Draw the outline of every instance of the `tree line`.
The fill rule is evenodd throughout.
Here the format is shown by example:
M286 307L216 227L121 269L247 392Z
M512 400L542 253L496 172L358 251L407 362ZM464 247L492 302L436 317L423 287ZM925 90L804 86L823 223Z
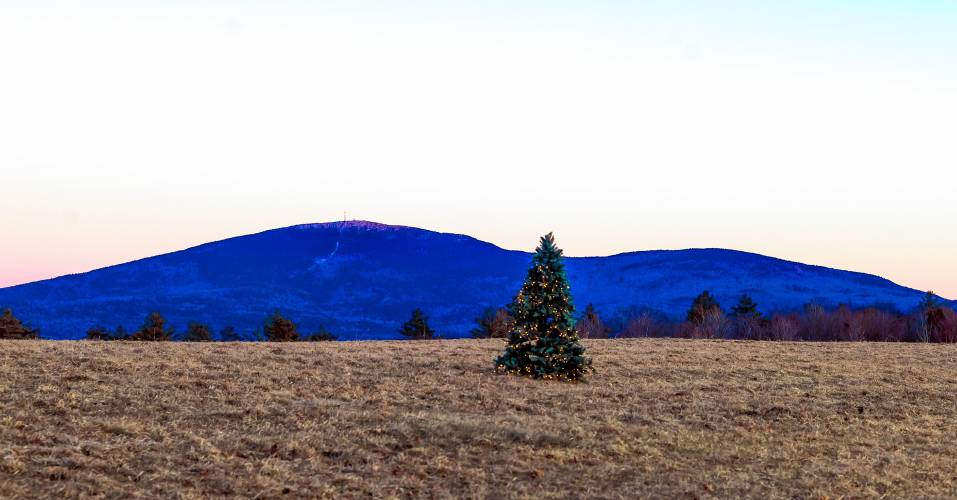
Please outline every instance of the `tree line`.
M298 325L277 311L266 320L262 328L249 335L240 334L232 325L222 329L217 338L210 327L203 323L194 321L189 322L185 333L179 336L175 329L168 325L160 312L149 313L140 328L130 334L122 325L111 331L102 326L90 328L86 335L86 340L117 341L167 341L204 342L221 341L226 342L249 341L291 342L296 341L337 341L337 336L331 333L322 325L318 331L306 334L300 333Z
M189 322L185 333L180 335L171 327L167 325L165 318L158 312L152 312L146 318L142 326L134 332L128 333L121 325L112 332L100 325L87 330L86 340L121 341L165 341L206 342L219 341L228 342L251 341L286 342L305 341L303 342L334 341L339 337L321 325L317 332L305 334L300 332L297 324L277 311L266 320L262 328L248 335L240 334L232 325L221 329L217 339L208 325L198 322ZM403 324L399 333L407 338L418 339L428 339L435 338L435 332L428 324L428 319L421 309L415 309L410 320Z
M625 311L606 321L593 305L589 303L575 322L575 329L580 338L593 339L654 337L795 341L865 341L957 343L957 313L932 292L927 292L914 312L905 314L876 307L854 308L844 305L829 309L815 303L807 303L802 311L764 315L758 309L758 305L749 295L742 295L737 304L725 311L710 292L704 291L694 299L683 321L675 321L662 314L647 310ZM322 325L316 332L301 333L296 323L277 312L268 318L261 329L245 334L230 326L221 329L217 336L204 322L190 321L182 335L170 327L160 312L149 313L140 328L130 332L121 325L112 330L102 326L91 327L86 333L85 339L111 341L182 341L186 342L291 341L333 341L339 338ZM473 338L506 338L514 325L514 305L487 309L475 320L476 326L469 332ZM0 313L0 339L39 339L41 332L22 323L9 308ZM429 324L427 315L418 307L399 329L400 336L410 339L430 339L441 338Z
M872 341L957 343L957 313L932 292L927 292L915 310L909 314L873 307L855 309L845 305L830 309L815 303L807 303L802 311L764 315L750 296L742 295L734 306L726 311L708 290L693 299L683 321L677 321L650 310L634 309L618 313L607 322L592 304L588 304L580 316L571 320L578 338L591 339L654 337L797 341ZM159 312L149 312L140 328L130 332L121 325L111 331L103 326L92 327L86 333L86 339L110 341L182 341L187 342L234 341L333 341L339 338L323 326L314 332L300 333L298 325L277 311L267 319L261 328L249 333L241 333L231 326L224 327L216 336L207 324L191 320L182 334L176 332ZM512 303L503 307L486 309L470 332L472 338L506 338L516 326L515 315L522 296L521 292ZM40 339L40 331L22 323L9 308L0 315L0 339ZM417 307L397 332L407 339L430 339L441 338L429 324L427 315Z
M297 341L335 341L339 338L323 326L317 331L310 333L301 333L297 324L277 311L269 317L261 328L249 334L240 333L232 325L222 329L217 337L207 324L195 321L189 322L184 333L180 334L170 326L160 312L150 312L140 327L131 332L121 325L112 330L100 325L87 329L85 340L110 341L164 341L205 342L220 341L227 342L250 341L288 342ZM38 329L28 327L17 318L10 309L5 309L0 317L0 339L40 339L40 333ZM412 313L411 318L402 325L399 331L402 336L412 339L428 339L439 338L428 323L428 318L421 309L416 308Z
M799 312L777 313L766 316L758 310L758 304L748 295L742 295L736 304L726 311L709 291L705 291L693 299L683 321L677 321L650 310L625 311L606 322L593 305L589 304L577 320L576 329L581 338L592 339L656 337L675 338L803 341L864 341L957 343L957 313L932 292L927 292L913 313L905 314L876 307L854 308L844 305L829 309L815 303L808 303ZM512 327L513 319L510 306L486 310L476 321L476 327L470 332L474 338L505 338Z
M866 341L957 343L957 313L932 292L927 292L914 312L905 314L876 307L854 308L844 305L829 309L815 303L807 303L802 311L764 315L758 309L758 305L749 295L742 295L737 304L725 311L710 292L704 291L694 299L683 321L675 321L662 314L647 310L625 311L606 321L593 305L589 303L575 322L575 329L580 338L591 339L655 337L795 341ZM277 312L268 318L261 329L248 333L241 333L231 325L221 329L217 336L204 322L190 321L182 335L170 327L160 312L153 312L147 315L141 327L131 332L120 326L111 331L103 326L92 327L86 333L85 339L111 341L182 341L186 342L291 341L336 341L339 337L322 326L315 332L301 333L296 323ZM475 321L476 325L470 332L472 338L506 338L514 325L513 304L503 307L486 309ZM40 331L21 322L9 308L0 313L0 339L39 339ZM441 338L429 324L427 315L418 307L399 329L400 336L410 339L430 339Z

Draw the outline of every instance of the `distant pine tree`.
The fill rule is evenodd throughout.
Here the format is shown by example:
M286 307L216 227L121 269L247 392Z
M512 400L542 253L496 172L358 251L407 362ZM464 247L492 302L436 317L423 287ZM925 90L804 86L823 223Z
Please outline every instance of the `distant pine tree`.
M128 338L131 340L138 341L169 341L173 339L174 331L172 327L167 327L165 320L159 312L152 312L146 318L141 328Z
M585 348L580 343L575 328L572 299L563 263L562 250L556 246L554 236L550 233L541 239L524 282L511 307L514 323L509 335L505 352L495 360L495 367L506 372L537 378L572 380L582 379L591 367L591 360L584 356Z
M186 342L212 342L212 331L207 325L197 322L189 322L186 333L182 340Z
M687 321L695 325L701 325L709 317L709 313L720 312L721 308L717 301L710 295L709 291L705 291L695 298L687 314Z
M11 309L5 309L0 317L0 339L39 339L39 330L28 328L17 318L13 314Z
M737 305L732 307L730 315L733 318L756 318L760 319L762 315L757 309L757 304L751 297L746 294L741 296Z
M411 318L406 322L402 326L399 333L403 336L412 339L429 339L433 338L435 333L428 323L428 318L421 309L417 308L413 310Z
M313 333L308 335L301 339L303 341L315 342L326 341L333 341L337 340L337 336L333 334L323 325L321 325L318 332Z
M130 340L131 336L128 332L123 325L118 325L114 331L111 340Z
M221 331L219 335L220 340L224 342L236 342L244 340L242 337L233 326L225 326Z
M729 333L734 338L757 340L766 339L770 323L763 318L761 313L757 310L757 304L748 294L743 294L739 299L738 304L731 308L730 316L732 320L729 325L730 329Z
M918 310L930 310L935 309L942 306L943 302L937 294L933 291L927 291L922 298L918 306Z
M511 329L513 320L507 309L502 308L494 309L490 308L485 310L482 316L476 319L477 326L470 331L472 338L505 338Z
M118 341L119 340L131 340L131 337L123 326L119 325L112 334L106 327L99 325L88 329L86 336L86 340Z
M264 324L264 333L266 341L275 342L297 341L299 337L296 324L284 317L277 310L270 319Z
M114 340L113 336L108 330L108 329L102 326L96 326L87 330L86 335L86 340L98 340L107 341Z
M595 308L592 304L588 304L581 318L577 323L576 328L578 333L581 338L608 338L609 334L611 333L612 329L606 326Z

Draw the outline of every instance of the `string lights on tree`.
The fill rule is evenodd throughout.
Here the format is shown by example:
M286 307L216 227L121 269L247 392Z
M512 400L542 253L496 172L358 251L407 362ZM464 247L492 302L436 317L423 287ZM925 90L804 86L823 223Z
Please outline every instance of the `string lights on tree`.
M496 369L509 373L543 379L580 380L591 370L591 359L584 355L585 349L581 343L575 329L574 310L570 289L565 270L561 250L556 246L554 236L550 233L541 238L525 281L510 307L514 322L508 337L505 352L495 360Z

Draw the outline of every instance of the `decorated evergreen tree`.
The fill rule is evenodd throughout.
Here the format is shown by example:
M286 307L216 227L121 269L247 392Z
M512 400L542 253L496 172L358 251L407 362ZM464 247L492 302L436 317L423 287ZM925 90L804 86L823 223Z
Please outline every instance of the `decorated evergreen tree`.
M575 328L572 299L562 259L562 251L556 246L554 236L550 233L541 239L524 283L510 308L514 322L508 337L506 351L494 361L496 366L501 371L537 378L571 380L581 379L591 368L591 360L584 356L585 347L580 344Z
M274 342L279 342L296 341L299 337L296 324L284 317L277 310L270 319L264 324L264 334L267 341Z
M430 339L434 337L434 332L428 324L428 318L421 309L417 308L412 313L410 320L403 324L400 330L400 334L408 338L415 339Z
M701 325L710 314L721 311L720 305L708 291L705 291L695 298L691 307L687 314L687 321L695 325Z

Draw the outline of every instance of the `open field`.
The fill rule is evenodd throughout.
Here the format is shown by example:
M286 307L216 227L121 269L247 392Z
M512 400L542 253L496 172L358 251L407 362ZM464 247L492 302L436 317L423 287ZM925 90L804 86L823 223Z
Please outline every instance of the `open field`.
M598 371L584 384L534 381L493 373L491 361L504 345L498 340L266 344L0 341L0 497L100 496L117 497L283 496L466 497L805 497L957 497L957 345L630 340L586 341Z

